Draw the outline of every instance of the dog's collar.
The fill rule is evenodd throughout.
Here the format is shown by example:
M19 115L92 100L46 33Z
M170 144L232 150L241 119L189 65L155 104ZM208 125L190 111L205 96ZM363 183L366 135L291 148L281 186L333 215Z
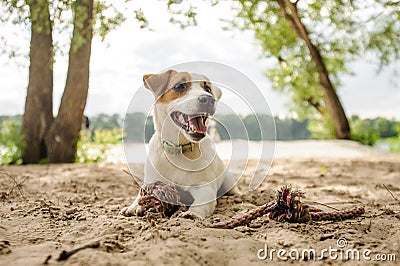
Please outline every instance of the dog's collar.
M170 141L160 138L161 143L164 150L165 151L174 155L180 154L180 153L182 154L186 152L193 151L194 147L194 143L192 142L186 143L188 144L183 144L177 145L173 143Z

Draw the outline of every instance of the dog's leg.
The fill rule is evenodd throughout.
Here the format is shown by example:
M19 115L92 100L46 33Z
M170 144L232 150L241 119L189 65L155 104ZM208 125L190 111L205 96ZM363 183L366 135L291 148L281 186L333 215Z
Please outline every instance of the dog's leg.
M194 214L198 218L203 219L207 217L212 215L214 211L218 201L214 200L210 202L202 205L191 206L188 211L190 215L191 214Z
M239 189L236 185L237 180L235 180L231 174L227 171L226 171L224 175L224 180L220 190L223 191L227 191L226 194L227 195L242 195L241 191Z
M138 209L138 203L140 199L140 195L139 192L136 198L133 203L129 206L128 207L124 207L120 212L120 214L129 217L127 216L132 216L136 215L136 213Z
M216 190L208 186L207 187L195 188L190 189L189 192L192 196L194 200L188 211L181 214L179 217L185 217L198 218L203 219L213 214L217 203L216 198Z
M159 176L158 172L154 169L153 164L149 161L151 160L147 159L145 164L144 175L144 184L148 184L152 183L156 181L162 181L163 179L159 177ZM137 197L131 205L122 209L120 212L121 215L128 216L132 216L137 215L137 212L139 208L138 203L140 199L140 194L138 193Z
M237 186L234 186L233 188L226 193L226 195L232 196L237 195L242 195L242 193Z

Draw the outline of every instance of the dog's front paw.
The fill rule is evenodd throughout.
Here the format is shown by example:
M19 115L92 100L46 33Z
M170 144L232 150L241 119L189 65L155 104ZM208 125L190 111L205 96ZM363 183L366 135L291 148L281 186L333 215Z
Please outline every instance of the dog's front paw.
M119 213L119 214L127 217L139 215L138 214L139 209L137 205L130 205L132 206L124 207Z
M178 218L182 218L194 220L201 220L204 218L194 212L190 211L186 211L181 213L176 217Z
M234 187L226 193L228 194L226 195L233 195L231 196L235 195L239 196L243 195L242 193L236 185L235 187Z

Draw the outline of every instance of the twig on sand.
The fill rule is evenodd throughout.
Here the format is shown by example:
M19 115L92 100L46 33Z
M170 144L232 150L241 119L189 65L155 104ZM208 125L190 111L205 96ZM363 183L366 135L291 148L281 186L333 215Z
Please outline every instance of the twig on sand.
M362 202L358 200L352 200L350 201L343 201L327 202L323 203L326 204L333 205L344 204L357 204Z
M62 251L57 260L57 261L61 261L66 260L71 256L80 251L84 249L91 248L97 248L100 246L100 242L98 241L88 244L82 246L71 250L69 251Z
M384 184L382 184L388 192L389 192L393 199L394 199L399 202L400 202L400 200L396 198L389 188Z
M138 185L137 180L141 180L136 176L134 175L129 171L128 171L125 169L122 170L122 171L133 178L135 182L133 183L136 185Z
M314 201L312 201L312 203L320 205L333 209L337 211L341 211L340 210L336 208L320 202Z
M48 255L43 263L45 265L47 265L49 261L52 257L51 255Z
M9 195L13 192L15 188L17 188L19 193L23 198L24 194L23 196L22 184L31 176L23 176L23 179L19 181L17 181L17 177L9 172L3 169L2 168L0 173L1 173L10 178L13 182L13 184L9 192L7 192L7 195Z
M134 177L132 173L131 173L125 169L122 170L122 171L127 174L133 177Z
M372 219L371 218L368 226L365 231L365 233L371 232L372 223Z
M138 177L134 175L130 172L125 169L122 170L122 171L127 174L134 178L135 179L140 179Z

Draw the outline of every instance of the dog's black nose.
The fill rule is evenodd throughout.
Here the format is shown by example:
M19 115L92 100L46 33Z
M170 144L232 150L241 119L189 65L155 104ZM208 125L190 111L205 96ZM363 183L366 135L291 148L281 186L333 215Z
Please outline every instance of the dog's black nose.
M207 105L212 106L215 104L215 100L212 96L208 95L202 95L198 97L199 102L203 105Z

